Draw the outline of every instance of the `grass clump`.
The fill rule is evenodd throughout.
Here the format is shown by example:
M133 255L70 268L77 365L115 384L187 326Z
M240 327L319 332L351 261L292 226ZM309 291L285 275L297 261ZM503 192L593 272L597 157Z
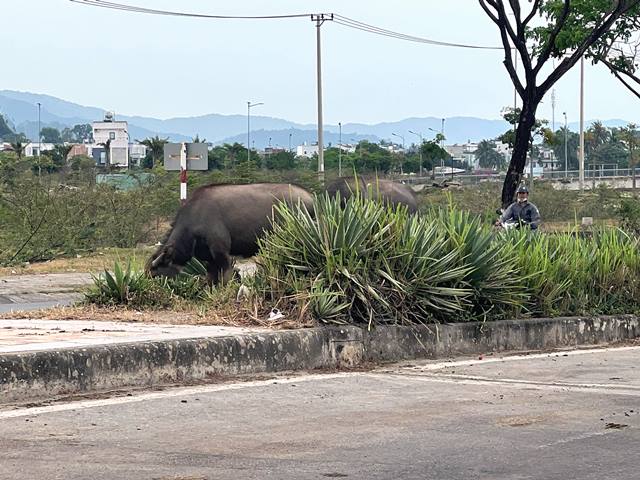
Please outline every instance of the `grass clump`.
M212 291L206 279L202 274L204 266L193 258L183 272L175 278L157 277L153 278L149 276L142 270L132 268L130 263L124 268L116 261L112 272L105 269L103 273L93 277L93 283L85 293L85 302L101 306L122 306L139 309L169 308L179 302L200 303L212 297Z
M282 296L298 302L301 309L309 308L317 319L330 323L354 323L370 325L374 323L405 324L475 318L492 312L496 317L522 308L526 297L523 286L511 280L514 267L499 257L502 247L492 244L490 229L483 229L479 221L466 213L433 212L425 217L408 214L405 208L390 208L362 198L351 197L341 209L339 198L316 197L314 213L281 205L272 232L260 241L260 262L256 278L256 287L273 300Z
M431 210L422 216L411 216L402 208L388 208L371 201L355 197L348 200L344 208L340 208L340 200L321 196L316 198L313 214L303 209L280 206L273 231L260 241L260 261L253 287L259 296L268 300L286 299L300 311L308 310L321 322L339 324L406 324L479 320L497 320L522 316L543 316L630 313L640 310L640 246L637 238L618 229L597 229L589 236L581 236L578 231L558 234L536 233L526 230L499 235L476 215L450 207Z

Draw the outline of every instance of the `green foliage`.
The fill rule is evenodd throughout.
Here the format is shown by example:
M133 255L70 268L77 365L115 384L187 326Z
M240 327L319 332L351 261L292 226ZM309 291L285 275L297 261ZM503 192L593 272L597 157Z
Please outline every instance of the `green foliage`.
M260 263L253 287L263 297L271 301L283 298L291 299L302 312L308 308L319 321L338 324L410 324L434 321L495 320L523 315L580 315L591 313L633 312L640 308L640 252L638 240L616 229L598 230L590 237L580 237L575 233L546 235L523 230L496 236L489 226L478 218L452 208L435 210L425 216L410 216L402 209L394 210L354 196L342 210L337 199L316 197L313 216L303 209L280 207L273 231L260 242Z
M149 277L143 270L132 270L130 263L124 270L119 262L115 262L113 272L106 270L101 274L93 277L93 284L84 293L84 302L104 306L124 306L134 308L168 308L177 302L184 301L198 303L215 297L206 279L206 269L196 260L191 260L181 274L174 278L159 277L155 278Z
M62 138L59 130L55 128L51 127L43 127L41 130L41 134L42 142L58 144L62 143Z
M478 145L475 155L481 168L488 168L498 170L504 169L506 161L504 156L495 150L495 143L483 139Z
M617 213L621 221L621 225L623 229L640 234L640 201L636 198L628 198L622 200Z
M78 124L70 128L64 128L60 134L63 142L74 143L89 143L93 142L93 129L91 124Z
M164 145L168 142L168 138L160 138L157 134L156 136L145 139L139 142L141 144L147 146L147 156L149 159L149 161L145 163L150 166L154 166L161 165L163 161L164 155Z
M446 214L439 212L428 217L410 216L401 208L396 210L356 197L350 198L342 209L339 200L322 196L316 198L313 217L308 211L280 206L273 232L260 242L260 262L257 277L265 296L292 296L308 303L311 309L320 320L332 323L378 323L409 324L433 320L464 319L486 315L493 307L496 316L505 315L522 304L525 295L511 280L513 267L499 257L500 248L491 246L490 230L473 230L481 225L466 214ZM494 302L490 307L486 301L476 302L484 292ZM500 283L504 284L499 293L495 288Z

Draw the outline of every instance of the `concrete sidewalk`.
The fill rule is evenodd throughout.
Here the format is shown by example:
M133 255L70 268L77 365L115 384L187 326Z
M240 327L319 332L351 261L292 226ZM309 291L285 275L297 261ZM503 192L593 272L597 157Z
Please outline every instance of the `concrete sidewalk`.
M537 319L483 323L477 322L417 327L379 327L369 330L353 326L312 328L280 331L257 329L205 326L154 325L133 323L23 320L0 320L0 404L40 401L61 396L106 391L130 387L146 387L207 381L231 376L319 369L332 369L406 360L448 358L464 355L485 355L497 352L519 352L615 343L640 337L640 318L633 316Z
M0 319L0 355L6 354L45 351L54 351L62 349L79 349L101 345L112 345L136 342L157 342L193 338L209 338L271 331L266 329L250 329L237 327L174 325L94 321L58 320L32 320L26 319L12 320Z
M48 308L60 305L69 305L81 299L80 291L92 282L91 275L87 273L63 273L60 274L19 275L0 277L0 313L12 311Z

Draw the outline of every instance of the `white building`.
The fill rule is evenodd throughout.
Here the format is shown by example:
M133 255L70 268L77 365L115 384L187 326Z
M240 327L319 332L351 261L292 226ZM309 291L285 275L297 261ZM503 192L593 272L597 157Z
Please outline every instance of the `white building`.
M146 145L135 143L129 143L129 156L131 165L139 166L145 157L147 153L147 149Z
M32 142L28 143L24 149L24 156L28 157L37 156L39 155L39 153L53 150L55 146L53 143L44 143Z
M116 122L112 112L106 112L103 122L92 122L93 132L94 144L101 145L106 149L107 144L109 147L109 157L111 166L128 167L129 161L129 139L127 122ZM106 155L104 150L98 163L103 164L106 162Z
M306 142L302 145L297 146L296 151L296 155L302 157L310 158L314 156L314 155L318 155L319 150L317 144L311 145L307 145Z

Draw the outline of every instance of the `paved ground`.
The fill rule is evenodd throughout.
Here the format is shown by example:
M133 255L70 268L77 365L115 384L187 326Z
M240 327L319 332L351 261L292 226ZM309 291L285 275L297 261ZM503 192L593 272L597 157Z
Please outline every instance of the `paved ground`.
M70 274L56 274L20 275L0 277L0 313L15 310L28 310L52 307L58 305L68 305L78 300L82 296L77 292L92 282L90 274L86 273L74 273Z
M423 363L368 372L305 376L177 389L27 409L0 411L0 476L4 479L289 479L515 479L638 479L637 454L640 442L640 346L605 350L572 352L502 359L490 357L450 363Z
M223 336L272 330L254 328L250 329L238 327L153 324L97 321L53 320L8 320L0 319L0 354L32 351L53 350L63 348L86 347L95 345L176 339Z

